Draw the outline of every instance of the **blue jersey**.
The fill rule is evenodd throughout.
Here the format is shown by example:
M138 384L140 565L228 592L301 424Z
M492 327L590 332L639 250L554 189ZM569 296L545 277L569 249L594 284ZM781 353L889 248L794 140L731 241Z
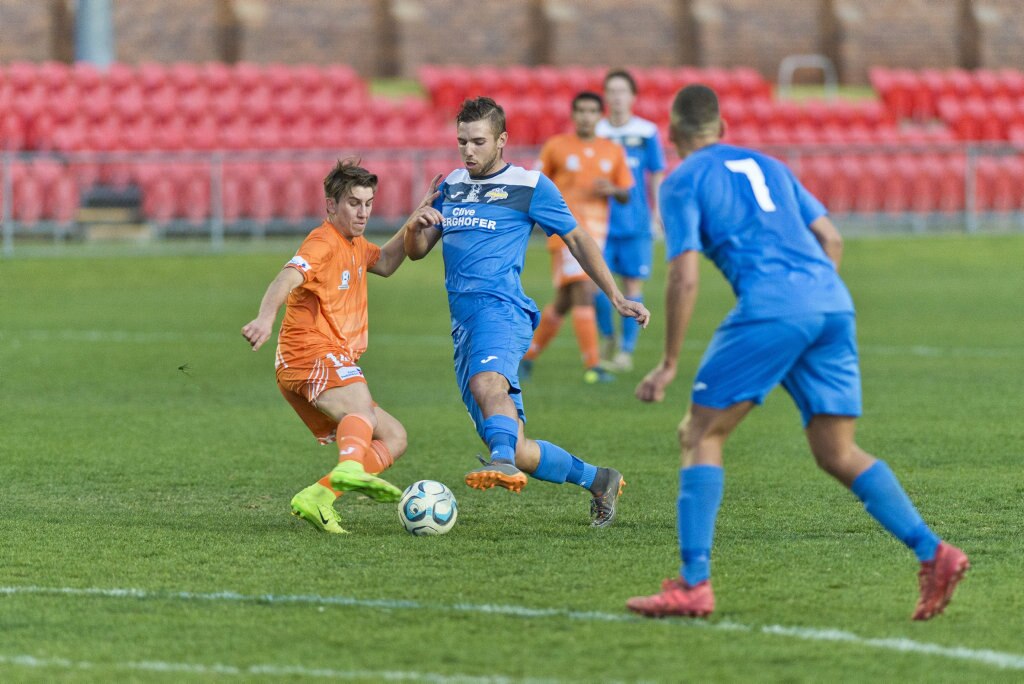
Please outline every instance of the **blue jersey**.
M755 320L809 313L853 312L852 300L834 266L808 226L827 212L824 206L805 189L782 162L753 150L717 143L693 152L668 177L661 187L660 204L669 261L687 250L701 250L726 277L739 301L728 320Z
M628 203L621 203L613 200L610 204L609 237L649 236L651 222L646 181L647 174L665 170L665 159L657 128L653 122L634 116L621 126L613 126L606 118L597 123L596 136L611 139L625 148L628 163L634 177L634 182Z
M446 284L454 329L481 306L481 297L509 302L528 312L535 322L539 314L536 304L523 291L520 278L529 237L536 222L547 235L563 235L576 228L576 221L559 192L551 180L538 171L507 165L497 173L484 177L471 177L466 169L456 169L441 183L434 205L445 217L441 227Z

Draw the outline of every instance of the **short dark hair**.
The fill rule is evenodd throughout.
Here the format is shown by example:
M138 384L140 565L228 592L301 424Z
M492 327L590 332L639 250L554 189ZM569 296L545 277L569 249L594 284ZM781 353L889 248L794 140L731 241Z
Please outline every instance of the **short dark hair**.
M504 109L491 98L482 96L471 99L465 99L456 117L457 124L484 120L488 120L496 138L506 131L506 119Z
M710 132L712 128L717 126L720 120L720 114L718 97L713 89L703 84L692 84L681 89L677 94L673 102L671 112L672 124L679 132L688 137L692 137Z
M354 187L369 187L376 190L378 183L378 177L359 165L361 161L359 158L351 157L343 160L339 160L328 175L324 179L324 185L325 197L339 202L342 197Z
M631 90L631 91L635 96L638 92L637 82L630 72L624 69L614 69L607 72L603 81L603 86L607 87L609 81L615 78L621 78L627 81Z
M599 110L603 111L604 107L603 98L597 93L590 91L582 91L575 96L572 101L572 110L575 110L579 102L589 100L597 103Z

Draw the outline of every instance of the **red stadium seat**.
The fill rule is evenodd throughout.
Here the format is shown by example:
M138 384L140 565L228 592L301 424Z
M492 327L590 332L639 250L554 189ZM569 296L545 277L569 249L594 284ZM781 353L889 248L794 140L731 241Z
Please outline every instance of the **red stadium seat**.
M75 220L79 208L80 200L79 192L75 179L65 173L56 179L50 187L49 196L45 213L46 217L60 224L70 224Z
M903 213L910 209L912 191L917 168L914 158L909 156L899 155L890 161L890 174L883 188L883 206L885 211L891 213Z
M241 61L234 65L234 80L237 85L244 93L263 85L263 74L262 70L258 65L251 62Z
M210 181L208 175L195 174L187 179L178 191L178 201L179 213L190 225L200 225L206 222L210 215Z
M209 104L211 113L221 122L232 122L243 116L243 101L241 93L239 89L233 85L231 85L216 92L216 96L212 97Z
M45 189L42 183L32 175L26 173L14 179L13 188L12 216L14 220L27 225L33 225L42 219L44 212L44 195Z
M266 223L273 217L276 205L275 196L275 189L268 177L260 172L248 178L242 189L242 216L260 223Z
M153 62L145 62L138 66L136 72L137 81L144 91L148 92L160 89L168 85L168 76L166 67L162 64Z
M273 93L280 93L293 86L293 76L291 67L281 63L271 63L265 65L263 73L263 83L269 86Z
M24 149L26 142L26 133L20 117L12 113L0 114L0 144L4 149L11 150Z
M147 110L156 120L161 121L167 120L177 115L177 95L173 88L167 85L163 85L155 89L148 91L145 97Z
M113 100L111 104L112 109L111 113L119 118L122 122L135 120L148 110L148 108L142 88L138 84L133 84L123 88L113 96Z
M296 223L305 220L309 215L309 208L307 200L307 192L304 179L297 173L291 173L282 186L279 199L280 203L277 213L283 218Z
M996 185L1000 182L999 178L1001 171L998 159L991 157L979 157L975 166L975 210L982 212L993 211L996 207L995 197L996 193Z
M113 63L108 68L106 74L106 81L115 95L126 88L135 84L137 79L135 71L132 67L122 63Z
M175 186L169 177L158 177L150 184L143 188L142 212L145 217L154 221L159 224L169 223L174 217L177 211Z
M199 79L201 85L206 88L208 92L219 95L225 89L233 86L233 76L232 69L224 63L218 62L208 62L203 64L200 70Z

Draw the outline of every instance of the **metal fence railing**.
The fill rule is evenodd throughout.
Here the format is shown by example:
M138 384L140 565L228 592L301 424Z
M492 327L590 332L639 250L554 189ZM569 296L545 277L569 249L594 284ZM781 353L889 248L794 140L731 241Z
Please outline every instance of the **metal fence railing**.
M5 152L0 167L0 196L3 254L12 254L17 243L46 240L66 241L124 237L154 239L185 237L208 239L215 250L231 237L302 233L321 220L324 213L322 179L339 157L356 156L380 178L371 227L385 231L400 224L422 196L431 177L461 165L454 146L450 149L382 149L358 154L326 150L235 152ZM937 143L898 146L861 144L764 147L765 151L786 161L802 181L845 225L857 230L896 231L1024 229L1024 147L1007 143L961 144ZM508 148L506 159L531 167L539 151L533 147Z

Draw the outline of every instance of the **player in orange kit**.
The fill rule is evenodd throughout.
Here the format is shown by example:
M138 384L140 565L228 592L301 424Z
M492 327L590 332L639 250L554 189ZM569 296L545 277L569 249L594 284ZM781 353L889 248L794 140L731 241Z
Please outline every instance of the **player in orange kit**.
M581 92L572 100L572 118L576 133L553 136L543 147L540 154L539 167L557 186L577 221L603 250L608 231L609 197L618 202L628 202L633 179L623 148L612 141L596 137L595 130L603 110L603 99L594 92ZM594 306L594 288L592 282L558 236L550 236L547 242L552 256L553 279L556 290L555 299L542 311L542 318L520 368L520 378L530 377L533 362L559 331L565 315L571 310L574 328L586 371L583 379L589 383L610 381L615 377L599 366L600 357Z
M378 182L377 176L359 166L356 160L339 161L324 181L327 215L325 222L308 234L295 255L270 284L260 304L258 316L241 329L255 352L272 336L273 324L282 305L288 303L279 334L275 363L278 388L321 444L338 441L339 463L330 474L296 494L291 501L292 512L323 532L344 533L334 502L343 491L355 491L381 502L398 501L402 491L376 475L390 466L407 448L406 432L401 423L373 401L358 360L367 347L368 320L366 286L367 272L386 277L393 273L405 259L404 236L407 225L440 223L440 213L430 207L439 178L435 178L426 197L398 232L381 248L363 238Z

